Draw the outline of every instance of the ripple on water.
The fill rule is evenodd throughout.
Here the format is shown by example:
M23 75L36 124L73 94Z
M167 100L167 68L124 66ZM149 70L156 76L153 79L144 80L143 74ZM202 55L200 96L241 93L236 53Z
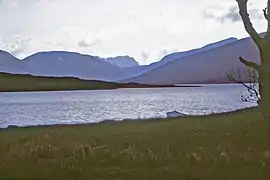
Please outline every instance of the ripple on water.
M9 125L17 125L22 126L52 124L64 124L85 123L98 122L104 120L142 119L166 116L166 112L175 110L192 115L200 115L231 111L253 106L256 104L240 102L239 94L246 91L242 86L236 85L204 85L204 87L198 88L165 88L143 89L123 89L98 91L82 91L48 92L32 92L0 93L0 126L5 127Z

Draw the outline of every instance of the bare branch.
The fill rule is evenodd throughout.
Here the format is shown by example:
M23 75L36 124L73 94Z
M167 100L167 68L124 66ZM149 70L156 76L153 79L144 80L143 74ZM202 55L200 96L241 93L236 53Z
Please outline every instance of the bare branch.
M244 74L244 77L242 76L243 72L241 73L238 68L238 70L236 73L233 71L232 70L227 74L229 79L234 82L242 85L247 89L248 95L243 95L243 93L240 97L242 102L255 102L259 103L260 99L258 79L258 74L255 70L249 69L246 70Z
M244 58L240 56L239 58L240 62L244 64L244 65L252 68L258 72L259 72L260 68L260 67L261 66L256 63L249 61L245 60Z
M247 9L247 4L248 0L236 0L238 3L239 8L239 12L244 24L246 30L250 36L260 49L261 45L261 41L263 40L260 36L256 31L254 28L252 23L251 22Z
M266 9L263 9L264 16L266 20L268 20L268 16L267 9L269 8L264 8Z

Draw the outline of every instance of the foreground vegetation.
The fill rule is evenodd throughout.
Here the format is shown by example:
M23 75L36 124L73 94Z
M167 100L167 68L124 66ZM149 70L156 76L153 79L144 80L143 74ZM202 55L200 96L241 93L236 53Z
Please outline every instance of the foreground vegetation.
M265 121L261 119L256 109L251 109L232 113L200 117L189 117L174 119L155 120L143 121L106 122L90 125L75 125L17 128L9 128L1 131L0 158L0 179L91 179L106 180L123 179L133 180L146 179L165 180L181 179L186 180L190 179L215 180L249 180L270 179L270 151L267 126Z

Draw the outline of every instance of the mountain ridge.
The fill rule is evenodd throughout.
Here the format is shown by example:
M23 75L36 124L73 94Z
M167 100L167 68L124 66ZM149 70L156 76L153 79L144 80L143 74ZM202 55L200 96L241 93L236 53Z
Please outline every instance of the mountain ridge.
M211 79L222 79L219 83L229 83L227 76L228 71L230 70L229 67L238 68L244 71L244 66L239 62L238 57L241 56L245 57L259 63L259 54L251 38L247 37L231 43L215 48L205 51L197 53L181 58L180 57L181 61L177 61L177 60L169 62L162 66L158 68L151 70L136 77L121 81L124 82L149 83L161 84L172 83L174 84L179 83L207 83L211 82ZM191 72L196 73L196 75L192 76ZM215 67L211 67L211 65L215 64ZM221 58L223 60L216 61ZM225 69L226 72L221 72ZM174 78L178 76L178 78L179 79ZM207 73L208 75L206 79ZM181 75L183 77L179 77Z
M163 57L160 61L149 64L150 65L139 66L138 62L133 57L127 56L120 56L103 58L86 54L82 54L78 52L62 51L48 51L38 52L20 60L13 56L9 53L4 51L0 51L0 71L7 72L10 67L10 73L15 73L30 74L40 76L71 77L77 77L82 79L107 81L112 82L130 82L152 84L200 83L208 82L215 79L220 79L225 82L226 77L224 75L220 75L223 65L226 70L228 65L243 69L236 57L247 54L248 59L252 58L258 59L258 54L249 37L238 40L237 38L232 37L213 43L211 43L200 48L188 50L189 51L171 53ZM1 59L1 55L3 55L12 61L11 65ZM193 71L199 71L192 75L187 70ZM211 66L214 64L219 68L220 72L215 69L218 69ZM237 44L244 42L242 48ZM224 59L222 61L212 60L215 59L220 59ZM206 73L200 74L200 73L204 69ZM199 65L201 66L196 68L191 68ZM180 69L174 69L176 65ZM212 77L208 74L212 71ZM202 77L206 77L209 79L202 79ZM189 77L190 82L187 81ZM228 58L234 61L228 60ZM244 49L246 46L247 50ZM182 77L180 78L180 73Z

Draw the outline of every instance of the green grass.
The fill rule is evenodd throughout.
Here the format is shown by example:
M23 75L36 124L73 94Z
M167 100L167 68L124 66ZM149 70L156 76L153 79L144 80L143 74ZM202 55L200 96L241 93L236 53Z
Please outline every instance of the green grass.
M255 108L242 111L220 115L216 115L200 117L189 117L174 119L139 121L109 122L91 125L76 125L18 128L11 128L1 131L2 138L0 146L0 179L74 179L107 180L121 179L130 180L177 180L251 180L270 179L270 151L267 121L261 119Z
M118 83L101 81L93 80L85 80L77 78L71 77L52 77L38 76L28 75L12 74L0 72L0 92L10 92L33 91L51 91L74 90L105 90L109 89L128 88L148 88L161 87L159 88L166 87L177 87L174 85L152 85L148 84L126 83ZM183 87L201 87L199 86L180 86Z

